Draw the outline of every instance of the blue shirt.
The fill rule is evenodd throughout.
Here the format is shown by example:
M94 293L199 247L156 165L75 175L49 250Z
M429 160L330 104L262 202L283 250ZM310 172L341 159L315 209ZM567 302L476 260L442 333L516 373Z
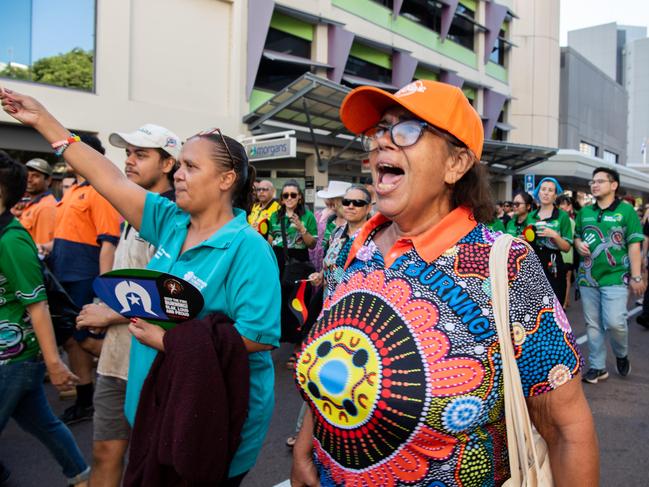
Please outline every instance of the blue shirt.
M245 212L235 208L235 217L205 241L179 255L187 234L190 217L172 201L150 192L146 199L140 232L141 236L158 249L147 268L181 277L196 286L204 297L205 305L199 317L219 311L234 320L238 333L252 341L278 347L280 334L280 292L278 268L272 249L247 222ZM250 353L250 393L248 417L244 425L240 445L230 465L229 477L236 476L248 470L254 465L269 426L274 402L274 372L270 351ZM127 419L133 424L143 383L158 352L133 339L130 355L130 363L125 408Z

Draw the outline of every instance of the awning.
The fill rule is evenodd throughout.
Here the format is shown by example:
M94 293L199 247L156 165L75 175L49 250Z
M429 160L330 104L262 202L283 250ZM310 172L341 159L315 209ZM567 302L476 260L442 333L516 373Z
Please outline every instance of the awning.
M514 129L515 127L510 124L503 122L496 122L495 127L503 131L509 132L510 131Z
M339 109L344 98L351 89L347 87L310 73L305 73L243 118L243 122L247 124L250 131L260 129L264 123L269 122L281 123L287 128L294 129L303 133L307 130L310 137L310 142L314 144L319 169L324 171L329 162L339 159L340 155L354 145L361 151L360 143L355 135L348 132L340 120L339 115ZM329 160L325 161L320 158L319 144L339 147L343 145L342 149Z
M267 49L264 49L263 54L262 54L264 58L274 61L280 61L289 63L294 64L327 68L332 68L333 66L325 63L321 63L310 59L304 58L297 56Z
M609 167L617 171L620 175L620 187L623 191L631 191L645 195L649 195L649 174L621 165L608 162L596 157L592 157L575 150L560 149L553 156L533 168L528 167L520 170L519 174L534 174L540 176L554 176L563 183L574 184L586 187L587 182L591 180L593 170L599 167Z
M481 161L486 164L493 172L504 174L511 175L540 163L546 160L557 152L557 149L491 140L485 140Z

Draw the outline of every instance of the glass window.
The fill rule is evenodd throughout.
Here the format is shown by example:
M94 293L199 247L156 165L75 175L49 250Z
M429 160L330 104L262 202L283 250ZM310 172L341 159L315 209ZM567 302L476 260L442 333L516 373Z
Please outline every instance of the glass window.
M506 45L503 39L507 38L506 37L506 32L503 30L501 30L489 58L490 61L500 65L504 67L505 63Z
M258 71L255 83L255 88L265 89L272 91L278 91L282 89L293 81L312 69L310 66L291 63L281 61L262 58ZM311 42L301 38L278 30L270 27L266 40L265 49L271 50L300 57L307 59L311 59Z
M399 14L405 17L421 24L438 33L441 33L441 21L442 5L436 1L426 0L411 0L404 3Z
M596 157L597 155L597 146L588 143L583 141L581 141L579 145L579 151L582 153L592 157Z
M382 5L390 9L393 9L393 0L373 0L374 2Z
M475 15L474 11L459 3L456 10L456 13L453 19L447 38L471 50L474 50L474 24L470 19L474 19Z
M345 74L347 74L387 84L392 84L392 77L391 70L366 61L354 56L350 55L345 68Z
M0 9L5 19L11 19L11 22L5 22L0 30L0 77L5 77L91 91L94 89L95 25L95 0L66 0L64 7L58 2L47 0L0 0Z
M497 123L492 133L491 140L505 141L507 140L508 132L498 127L498 123L504 123L505 119L505 108L502 109L497 120Z
M616 164L618 163L618 154L605 150L603 152L603 159L608 162Z

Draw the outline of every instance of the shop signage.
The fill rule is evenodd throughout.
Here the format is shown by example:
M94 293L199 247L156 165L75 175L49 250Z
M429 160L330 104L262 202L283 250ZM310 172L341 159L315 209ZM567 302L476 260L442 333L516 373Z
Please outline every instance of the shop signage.
M292 137L284 137L279 139L262 140L256 141L250 143L244 144L250 162L265 160L285 158L294 158L296 155L296 138Z

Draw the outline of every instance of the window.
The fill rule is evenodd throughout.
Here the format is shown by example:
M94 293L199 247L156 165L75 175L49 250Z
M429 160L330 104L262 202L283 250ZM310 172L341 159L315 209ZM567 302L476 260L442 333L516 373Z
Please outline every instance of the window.
M612 163L617 164L618 162L618 154L611 152L607 150L603 150L603 160Z
M407 18L421 24L438 33L441 33L441 22L442 4L431 0L411 0L404 3L399 14Z
M492 133L491 140L506 141L507 139L508 131L502 127L507 127L505 123L505 107L500 113L496 124Z
M0 0L0 8L5 19L11 19L11 23L6 21L0 31L0 77L24 80L90 91L94 90L95 22L95 0L67 0L63 8L59 3L48 0Z
M460 3L457 7L447 38L457 43L470 50L474 50L474 24L475 12Z
M583 141L581 141L579 145L579 151L584 154L592 157L596 157L597 155L597 146L588 143Z
M357 57L350 55L345 68L345 74L380 82L380 83L391 84L392 80L391 70L372 63L361 59Z
M278 60L273 60L263 57L260 63L254 87L277 92L305 73L311 71L311 66L286 62ZM266 49L307 59L311 59L311 42L301 38L270 27L267 36L265 46Z
M506 38L506 33L504 30L500 30L498 38L491 52L489 60L499 65L504 66L505 64L506 44L504 39Z

